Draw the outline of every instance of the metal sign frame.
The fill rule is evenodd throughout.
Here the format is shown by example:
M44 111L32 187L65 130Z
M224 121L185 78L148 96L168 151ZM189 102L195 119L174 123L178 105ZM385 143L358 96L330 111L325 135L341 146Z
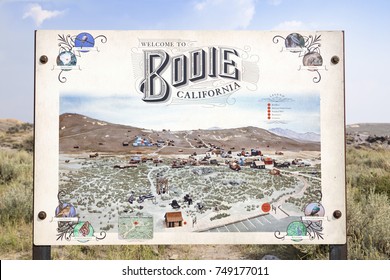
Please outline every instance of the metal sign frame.
M35 108L34 245L197 244L346 244L345 184L344 35L342 31L290 32L226 31L35 31Z

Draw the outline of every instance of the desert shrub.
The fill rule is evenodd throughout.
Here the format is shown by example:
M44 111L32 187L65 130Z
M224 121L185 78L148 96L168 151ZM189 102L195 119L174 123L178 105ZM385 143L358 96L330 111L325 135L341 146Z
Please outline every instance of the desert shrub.
M390 175L386 175L380 176L373 174L360 174L362 175L357 175L356 179L353 181L355 182L354 186L358 188L362 193L368 193L371 191L373 191L377 193L386 194L389 198L390 196Z
M31 222L26 223L24 222L17 223L11 223L1 224L0 229L0 260L9 259L31 259L32 237Z
M32 173L32 155L22 151L19 152L15 151L0 151L0 223L3 224L7 222L16 223L23 221L23 222L27 222L31 221L32 215L32 192L33 188Z
M28 186L27 187L19 184L14 184L1 194L0 199L0 225L9 222L30 222L32 219L32 211L33 213L32 204L32 188Z
M349 148L347 152L347 208L348 212L347 221L348 247L349 259L390 259L390 215L388 215L390 208L390 151L382 149L359 149Z
M14 134L19 132L20 128L20 126L18 125L14 125L16 126L9 127L7 131L7 134Z
M159 259L164 252L166 246L162 245L155 246L157 245L133 245L129 246L52 246L52 259L77 259L90 260L99 259L122 260L148 260Z
M3 186L9 183L14 182L18 182L23 185L30 184L32 185L32 155L23 151L18 152L16 151L4 151L0 150L0 189L4 188Z
M20 124L17 124L13 126L9 127L6 133L9 134L13 134L17 133L21 131L28 131L32 129L33 127L33 125L29 123L24 123Z
M348 148L347 153L347 225L348 259L390 259L390 201L389 197L390 181L390 150L382 150L354 149ZM0 253L8 253L12 256L17 252L24 253L31 249L32 205L32 155L24 151L0 151ZM162 257L161 252L166 247L137 246L53 246L52 257L56 259L153 259ZM295 244L293 245L246 245L242 246L246 258L253 259L261 258L266 254L273 254L282 259L329 259L329 247L325 245L307 245ZM214 200L206 201L210 209L214 204ZM1 258L9 258L4 256L0 254ZM21 257L26 258L32 254Z
M20 128L24 131L32 130L33 128L33 124L29 123L22 123L20 126Z
M34 150L34 137L32 136L27 137L29 138L24 139L23 143L22 144L22 149L28 152L33 152Z
M383 193L390 197L390 150L359 149L349 148L347 151L347 163L346 167L347 173L347 184L360 190L362 194L366 193L367 195L372 189L377 193ZM356 196L355 199L359 199Z
M387 195L377 193L373 190L367 193L362 193L359 189L348 186L347 208L348 212L347 232L348 238L348 249L349 259L390 259L390 202Z
M8 162L2 162L4 161L0 162L0 184L4 184L9 182L16 177L16 171L17 167Z

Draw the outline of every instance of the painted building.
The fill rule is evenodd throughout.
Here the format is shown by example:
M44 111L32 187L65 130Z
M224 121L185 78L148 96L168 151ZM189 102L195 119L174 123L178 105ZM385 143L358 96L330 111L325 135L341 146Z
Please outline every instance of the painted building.
M148 147L152 146L152 145L148 139L140 137L141 136L137 136L132 145L135 147L143 147L147 146Z
M182 226L183 221L182 212L167 212L165 215L165 222L167 227L169 228Z

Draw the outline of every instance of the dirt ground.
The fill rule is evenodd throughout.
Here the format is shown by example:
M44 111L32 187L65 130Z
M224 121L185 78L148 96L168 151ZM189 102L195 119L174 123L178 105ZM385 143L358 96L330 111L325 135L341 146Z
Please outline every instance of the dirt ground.
M176 260L235 260L246 259L242 245L177 245L175 246L169 246L165 250L165 259Z

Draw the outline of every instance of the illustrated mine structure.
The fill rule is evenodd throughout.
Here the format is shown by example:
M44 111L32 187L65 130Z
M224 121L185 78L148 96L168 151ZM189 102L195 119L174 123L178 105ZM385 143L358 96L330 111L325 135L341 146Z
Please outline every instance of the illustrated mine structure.
M168 179L164 177L159 177L157 178L156 187L156 193L159 195L164 194L169 192L169 190Z

